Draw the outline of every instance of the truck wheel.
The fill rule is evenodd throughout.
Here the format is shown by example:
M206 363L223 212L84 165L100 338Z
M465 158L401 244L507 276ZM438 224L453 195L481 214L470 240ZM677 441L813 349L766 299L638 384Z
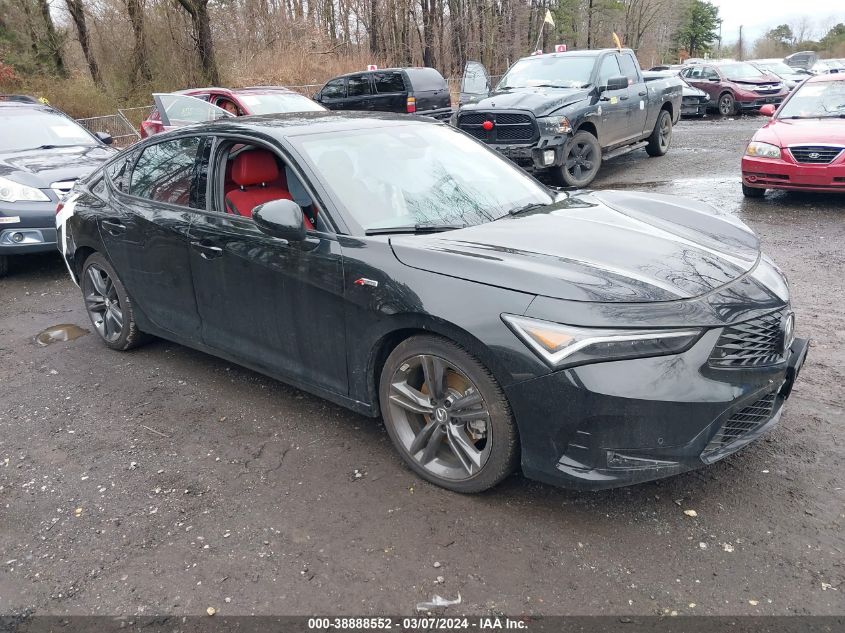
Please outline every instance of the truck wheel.
M754 198L761 198L764 196L766 189L762 188L749 187L743 183L742 186L742 192L745 197Z
M719 97L718 106L719 111L722 116L730 116L736 114L736 105L734 96L730 93L724 93Z
M669 148L671 141L673 129L671 115L667 110L662 110L659 114L653 131L648 139L648 144L645 149L649 156L656 157L665 155Z
M587 131L579 131L570 140L565 147L563 153L564 161L557 174L560 184L567 186L580 188L589 185L597 175L601 162L601 148L596 137Z
M8 272L8 256L0 255L0 277L5 276Z

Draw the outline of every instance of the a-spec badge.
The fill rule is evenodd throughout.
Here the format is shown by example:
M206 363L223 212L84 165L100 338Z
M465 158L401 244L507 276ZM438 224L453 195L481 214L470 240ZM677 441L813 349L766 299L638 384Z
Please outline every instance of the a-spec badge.
M363 286L378 287L378 281L366 278L361 277L361 278L356 279L353 283L358 286Z

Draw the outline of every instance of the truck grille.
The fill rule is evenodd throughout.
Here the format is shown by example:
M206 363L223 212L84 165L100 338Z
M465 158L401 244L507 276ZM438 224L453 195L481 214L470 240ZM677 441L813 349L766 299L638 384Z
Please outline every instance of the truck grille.
M782 323L787 309L782 309L742 323L725 327L711 354L709 362L712 366L733 368L742 367L756 367L775 364L784 361L785 345Z
M819 146L796 146L788 148L795 160L800 163L821 164L830 164L845 148L841 147Z
M488 143L530 143L536 136L537 128L534 118L529 114L509 112L481 112L473 111L458 115L458 128L478 139ZM488 121L493 124L492 129L486 130L481 126Z
M732 414L721 426L702 453L702 457L706 457L723 449L764 424L771 418L775 403L776 393L772 392L764 396L752 404Z

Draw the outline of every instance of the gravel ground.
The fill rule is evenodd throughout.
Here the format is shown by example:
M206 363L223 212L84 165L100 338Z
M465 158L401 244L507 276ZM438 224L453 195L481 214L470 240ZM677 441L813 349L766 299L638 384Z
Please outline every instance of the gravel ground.
M845 614L845 450L843 376L845 356L845 197L771 193L762 200L743 200L738 178L740 152L762 119L682 121L667 157L651 160L640 151L606 164L595 187L644 189L702 199L733 212L761 235L766 250L790 276L799 334L813 338L809 359L780 425L763 440L712 467L659 482L599 493L576 493L534 483L516 475L486 495L459 496L420 481L400 463L381 424L221 360L161 340L129 354L110 352L92 334L42 347L33 338L46 327L67 323L90 328L77 291L55 255L18 260L0 287L0 614L200 614L213 606L220 614L413 613L415 604L436 594L464 601L449 612L532 614Z

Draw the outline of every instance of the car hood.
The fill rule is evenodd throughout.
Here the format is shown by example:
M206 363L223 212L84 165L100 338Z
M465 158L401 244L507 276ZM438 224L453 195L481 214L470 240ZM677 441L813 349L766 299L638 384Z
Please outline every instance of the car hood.
M754 78L744 78L742 79L727 77L727 80L733 83L752 86L773 84L782 83L781 79L771 74L767 74L760 77Z
M755 141L767 142L782 147L799 144L835 144L845 147L845 119L835 118L827 119L773 119L757 132L754 136Z
M544 116L549 115L560 109L588 98L590 94L590 89L574 88L522 88L496 92L488 97L463 107L463 111L499 109L517 109L530 111L536 116Z
M105 146L97 145L95 146L75 146L41 150L28 150L12 152L0 152L0 176L9 178L17 182L42 189L49 188L52 183L79 179L86 176L115 154L116 150Z
M710 206L671 196L617 191L562 194L558 202L535 212L509 216L489 223L438 234L397 236L390 239L396 258L407 266L477 282L549 297L576 301L634 303L681 300L706 294L733 281L753 269L760 255L758 238L743 224L730 216L720 214Z

